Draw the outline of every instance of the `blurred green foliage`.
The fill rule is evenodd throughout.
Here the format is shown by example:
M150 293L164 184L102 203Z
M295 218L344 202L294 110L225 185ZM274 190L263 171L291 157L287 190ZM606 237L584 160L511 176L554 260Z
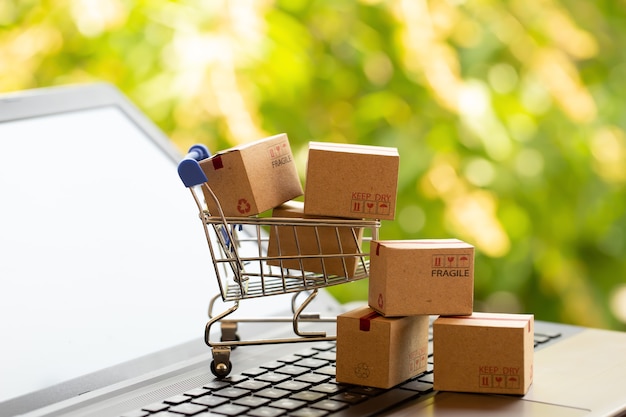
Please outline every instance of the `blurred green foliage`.
M216 150L286 131L300 167L304 172L308 140L396 146L402 155L397 220L383 222L382 239L457 237L476 245L476 309L535 313L536 318L626 330L626 55L626 5L624 1L550 0L374 0L346 1L264 0L3 0L0 4L0 91L104 80L117 85L176 142L182 151L199 141ZM340 300L366 299L365 281L333 289Z

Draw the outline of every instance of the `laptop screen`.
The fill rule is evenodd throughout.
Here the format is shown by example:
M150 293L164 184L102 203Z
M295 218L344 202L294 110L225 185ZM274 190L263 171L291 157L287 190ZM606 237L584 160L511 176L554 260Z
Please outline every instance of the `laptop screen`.
M201 339L206 319L207 302L217 289L207 246L191 196L178 177L172 157L161 149L117 106L102 107L22 119L0 123L0 185L2 206L0 218L0 335L0 402L193 339Z

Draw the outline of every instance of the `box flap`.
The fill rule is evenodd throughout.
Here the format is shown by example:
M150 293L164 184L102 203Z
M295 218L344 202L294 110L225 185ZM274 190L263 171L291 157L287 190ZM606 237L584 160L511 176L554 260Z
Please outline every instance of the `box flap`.
M495 327L504 327L523 328L529 324L529 322L533 320L534 316L531 314L518 314L496 313L489 313L475 312L469 316L451 316L439 317L435 322L435 324L443 325L448 324L470 326Z
M399 156L397 148L389 147L367 145L351 144L333 143L315 142L309 142L309 150L319 150L339 152L368 154L388 156Z
M416 239L412 240L408 239L406 240L385 240L375 241L379 245L395 249L429 249L450 248L457 248L462 249L469 248L473 248L473 245L458 239Z

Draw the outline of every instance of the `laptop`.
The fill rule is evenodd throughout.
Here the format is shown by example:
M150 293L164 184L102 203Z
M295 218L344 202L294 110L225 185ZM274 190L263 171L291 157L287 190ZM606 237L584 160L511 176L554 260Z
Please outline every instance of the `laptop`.
M432 391L432 357L428 371L387 391L335 383L334 376L334 341L265 343L292 333L289 323L243 322L237 327L238 337L261 341L258 345L238 347L231 352L232 371L222 379L211 372L212 352L203 341L209 301L220 292L194 200L175 172L182 155L159 129L111 84L94 84L48 88L0 95L0 188L2 195L0 281L0 416L182 416L186 415L315 416L522 415L589 416L626 415L626 333L541 322L535 324L534 382L526 396L480 395ZM285 294L242 301L236 315L255 318L290 315L292 296ZM322 288L308 309L330 318L352 307L339 304ZM333 334L334 322L305 323ZM241 250L258 250L252 242ZM211 337L221 337L218 325Z

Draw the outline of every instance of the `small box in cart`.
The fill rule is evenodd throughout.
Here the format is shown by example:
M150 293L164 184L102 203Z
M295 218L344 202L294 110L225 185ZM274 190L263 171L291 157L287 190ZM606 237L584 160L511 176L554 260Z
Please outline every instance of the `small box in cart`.
M434 390L449 391L522 395L526 394L532 382L533 372L534 328L534 316L527 314L510 314L474 313L470 316L452 317L439 317L433 323L434 353Z
M429 316L418 316L387 318L368 307L362 307L337 316L337 333L336 376L337 382L387 389L425 371L427 367Z
M363 232L363 228L359 227L337 226L272 226L270 230L267 264L292 269L338 276L353 277L359 262L364 259L360 256L346 256L342 254L360 254ZM274 209L271 217L278 218L300 218L330 220L327 218L304 216L303 202L290 201ZM294 255L295 259L272 259L272 257L282 257ZM313 255L325 255L328 257L317 257Z
M382 240L371 243L368 305L385 316L432 315L470 315L473 310L474 276L474 246L457 239L436 239L432 240Z
M207 178L207 183L219 201L225 216L252 216L266 211L303 194L302 187L293 158L287 135L279 134L265 139L231 148L220 152L207 159L200 161L200 166ZM208 208L212 215L219 215L218 210L213 198L203 187L203 191Z
M309 146L305 192L305 214L358 219L394 219L395 215L399 164L399 156L397 148L346 144L311 142Z

